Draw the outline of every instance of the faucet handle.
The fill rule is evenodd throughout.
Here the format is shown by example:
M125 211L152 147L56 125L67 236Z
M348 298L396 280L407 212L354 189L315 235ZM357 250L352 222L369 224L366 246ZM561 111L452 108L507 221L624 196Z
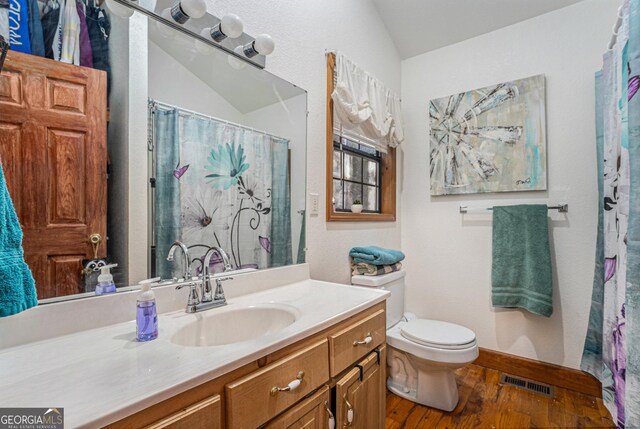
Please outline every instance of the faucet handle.
M226 300L226 299L222 285L222 282L226 281L231 280L234 278L232 277L225 277L221 278L215 278L216 284L216 289L214 295L214 300Z

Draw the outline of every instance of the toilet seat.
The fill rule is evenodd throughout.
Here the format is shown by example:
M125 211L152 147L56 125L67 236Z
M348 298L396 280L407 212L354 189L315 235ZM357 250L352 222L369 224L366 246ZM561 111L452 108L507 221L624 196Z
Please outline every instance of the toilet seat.
M475 333L466 327L442 321L423 319L413 319L403 324L400 329L401 335L407 339L416 343L429 347L433 347L441 349L454 350L466 349L474 345L476 340Z

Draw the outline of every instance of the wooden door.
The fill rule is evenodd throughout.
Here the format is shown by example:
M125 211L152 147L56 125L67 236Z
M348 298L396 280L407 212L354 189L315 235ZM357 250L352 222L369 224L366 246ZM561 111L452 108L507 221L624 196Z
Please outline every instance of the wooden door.
M98 252L98 257L106 257L106 214L106 74L102 71L66 64L35 56L9 51L0 78L0 157L13 201L24 233L23 243L26 260L34 276L39 299L79 293L83 291L82 260L93 258L93 249L87 238L90 234L99 233L103 240Z
M325 385L310 397L302 401L266 425L264 429L329 429L329 420L333 415L330 409L330 401L329 388Z
M369 355L337 382L336 387L336 417L337 421L336 428L365 429L385 429L385 400L386 388L385 384L386 347L381 345L379 357L375 352Z

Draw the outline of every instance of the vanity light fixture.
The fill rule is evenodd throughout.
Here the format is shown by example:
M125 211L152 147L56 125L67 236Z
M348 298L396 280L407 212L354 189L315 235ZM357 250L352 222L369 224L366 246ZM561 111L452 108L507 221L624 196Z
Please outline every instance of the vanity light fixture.
M202 18L207 12L205 0L181 0L172 7L163 10L161 14L162 17L168 20L172 20L179 24L184 24L191 18Z
M228 37L231 38L235 38L240 37L243 33L243 23L237 15L233 14L226 14L217 25L211 28L207 28L208 34L215 42L220 42Z
M259 54L265 56L270 54L274 51L275 47L275 43L273 39L270 35L266 34L262 34L257 36L255 40L243 46L243 53L247 58L251 58Z

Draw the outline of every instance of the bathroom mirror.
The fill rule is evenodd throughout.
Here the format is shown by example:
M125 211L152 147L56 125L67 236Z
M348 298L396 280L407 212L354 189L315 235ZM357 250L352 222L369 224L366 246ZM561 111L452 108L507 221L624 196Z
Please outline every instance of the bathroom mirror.
M232 270L263 269L304 262L304 237L307 96L304 90L256 66L176 30L151 17L117 4L100 12L89 2L85 13L100 20L109 35L93 53L93 68L10 51L0 78L0 158L23 231L25 258L33 273L40 303L95 295L101 265L118 264L110 270L118 291L147 278L180 279L188 272L184 256L177 250L173 261L166 260L170 246L177 240L187 246L191 276L203 273L203 258L208 249L217 245L227 253ZM224 270L223 258L216 253L209 264L212 273ZM157 13L171 4L153 4Z

